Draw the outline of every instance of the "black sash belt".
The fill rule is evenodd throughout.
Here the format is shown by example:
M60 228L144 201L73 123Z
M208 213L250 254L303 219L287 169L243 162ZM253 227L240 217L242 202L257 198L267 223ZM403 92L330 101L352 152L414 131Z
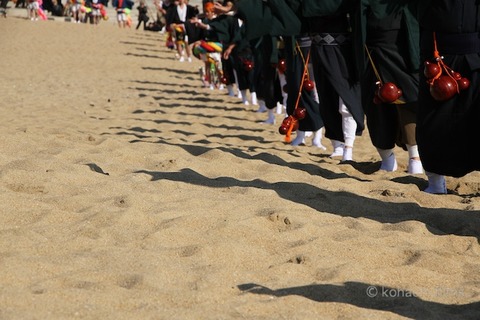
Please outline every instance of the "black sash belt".
M297 38L296 36L296 41L299 47L303 48L306 47L310 47L312 42L311 38L308 36L298 36Z
M312 35L312 39L314 44L317 45L341 45L349 41L350 39L350 34L346 33L318 33L320 34L316 34Z
M460 54L480 53L480 42L479 33L450 34L444 33L436 33L437 47L440 54Z

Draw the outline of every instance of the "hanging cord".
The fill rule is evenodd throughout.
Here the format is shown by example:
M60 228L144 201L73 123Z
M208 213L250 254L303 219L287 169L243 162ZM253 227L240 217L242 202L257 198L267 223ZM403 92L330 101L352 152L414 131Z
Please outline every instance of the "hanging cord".
M437 79L439 79L442 75L446 75L452 79L453 79L455 84L457 83L456 79L453 76L454 71L448 66L443 62L444 57L440 55L437 45L436 33L434 31L433 33L434 51L433 55L435 60L441 69L441 71L436 75L431 79L428 81L431 86ZM461 92L457 84L456 89L457 93Z
M300 47L299 48L298 42L296 42L296 46L298 51L299 52L302 59L304 65L304 69L301 80L294 109L294 113L298 107L300 100L306 76L308 76L309 75L308 70L308 65L310 57L311 47L309 49L306 60L305 58ZM298 121L294 116L288 116L291 117L291 123L289 126L285 136L285 142L290 143L291 141L291 133L293 130Z
M297 51L298 49L304 64L304 70L301 81L297 98L294 109L297 109L299 104L300 98L301 96L304 83L306 77L304 76L309 76L308 67L308 65L310 57L310 47L307 56L307 58L305 59L301 50L299 46L297 41Z
M440 68L440 73L439 71L433 78L429 80L429 84L431 85L436 80L443 74L442 70L441 70L444 66L443 62L443 58L440 54L438 50L436 38L436 34L437 33L433 32L433 40L434 48L433 57L436 63Z
M365 49L369 59L371 65L377 79L377 80L381 86L383 83L383 82L377 69L374 63L368 48L366 44L365 46Z
M365 45L365 48L369 61L371 65L376 78L377 78L377 83L376 83L380 88L384 83L382 80L377 68L376 69L375 63L374 63L367 45ZM392 102L394 104L405 104L405 102L401 100L398 99Z
M436 36L436 32L433 32L434 51L434 57L437 62L439 62L443 60L443 59L442 55L441 57L438 50Z

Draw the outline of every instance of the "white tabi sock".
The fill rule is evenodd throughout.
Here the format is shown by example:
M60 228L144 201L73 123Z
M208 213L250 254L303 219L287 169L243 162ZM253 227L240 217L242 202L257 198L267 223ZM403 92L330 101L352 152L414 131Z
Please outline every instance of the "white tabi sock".
M246 90L242 90L240 91L242 102L244 105L248 105L250 104L247 98L247 94Z
M428 180L428 186L424 191L424 192L432 194L446 194L447 192L445 176L425 171L426 176L427 174Z
M423 167L421 161L421 160L416 159L419 158L419 154L417 145L410 145L406 144L409 156L408 173L411 174L423 174Z
M332 154L329 157L331 158L343 156L344 150L344 144L340 141L335 140L331 140L332 144L333 150Z
M258 100L258 103L259 107L257 111L256 112L262 113L267 111L268 110L266 106L264 101L262 100Z
M267 110L268 116L267 120L264 121L263 124L275 124L275 116L274 111L273 109L269 109Z
M398 167L395 155L393 151L393 149L383 149L377 148L377 150L382 160L380 170L384 170L388 172L392 172L396 171Z
M284 105L283 105L279 102L277 102L276 111L277 114L281 114L283 113L285 108Z
M326 150L326 147L322 145L323 132L323 128L320 128L320 129L314 132L313 140L312 141L312 145L319 148L323 150Z
M345 145L343 152L342 161L353 161L353 148L351 147L346 147Z
M256 105L258 104L256 92L251 92L250 97L251 95L251 103L252 105Z
M297 146L301 144L305 144L305 131L296 130L297 133L295 138L291 143L292 146Z
M356 136L357 123L348 109L341 98L339 98L339 112L342 118L342 128L344 139L345 148L344 149L342 161L353 161L353 147Z
M231 85L227 85L227 89L229 97L230 96L234 96L235 94L234 95L233 85L229 84Z

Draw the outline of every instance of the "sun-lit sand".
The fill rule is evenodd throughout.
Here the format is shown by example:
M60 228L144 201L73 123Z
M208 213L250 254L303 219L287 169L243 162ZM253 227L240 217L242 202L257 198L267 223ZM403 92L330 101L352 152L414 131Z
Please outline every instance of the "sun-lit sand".
M324 138L325 152L308 144L292 148L277 131L283 115L277 115L277 125L260 125L266 116L223 91L203 89L198 72L201 62L183 63L174 60L174 52L164 47L164 34L117 28L112 18L96 26L58 21L31 21L11 15L0 21L0 109L0 319L398 319L403 318L480 319L480 173L473 173L460 179L448 178L449 195L439 196L422 193L427 184L425 175L411 176L406 173L407 153L398 148L399 170L394 173L376 172L381 163L366 133L357 139L353 163L342 164L329 158L331 144ZM447 151L455 152L455 146L445 145Z

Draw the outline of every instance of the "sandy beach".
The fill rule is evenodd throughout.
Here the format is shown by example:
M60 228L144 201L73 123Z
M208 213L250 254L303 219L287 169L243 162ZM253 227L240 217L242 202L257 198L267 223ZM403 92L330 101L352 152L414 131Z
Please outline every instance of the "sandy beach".
M332 145L324 138L325 151L310 144L293 147L277 131L283 115L277 115L277 125L260 124L266 114L256 113L257 106L244 106L238 98L202 86L198 70L202 62L180 63L174 59L174 52L165 47L165 36L156 32L117 28L113 17L97 26L53 20L32 22L12 10L8 18L0 18L0 90L1 94L0 159L0 319L419 319L480 319L480 173L476 172L459 179L447 178L448 195L425 194L426 176L406 174L407 153L396 148L400 169L394 173L379 172L380 160L366 132L355 141L354 162L342 164L328 157ZM455 146L444 146L455 153Z

